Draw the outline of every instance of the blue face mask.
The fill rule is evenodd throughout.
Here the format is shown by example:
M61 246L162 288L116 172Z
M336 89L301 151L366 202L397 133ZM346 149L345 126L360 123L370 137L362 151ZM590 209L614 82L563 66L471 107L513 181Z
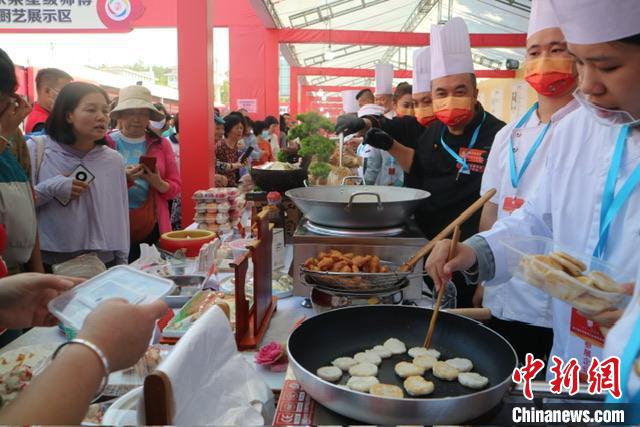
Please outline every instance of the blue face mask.
M266 129L265 131L262 131L261 136L262 139L268 139L269 137L269 133Z

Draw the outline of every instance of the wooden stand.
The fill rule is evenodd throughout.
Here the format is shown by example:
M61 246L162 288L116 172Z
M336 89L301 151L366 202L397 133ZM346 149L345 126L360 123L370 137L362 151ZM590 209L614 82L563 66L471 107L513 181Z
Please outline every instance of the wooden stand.
M235 271L235 302L236 340L239 350L255 349L264 336L272 316L277 308L277 298L272 296L272 251L273 225L269 223L268 217L270 209L265 207L256 216L257 239L248 245L249 252L235 259L232 265ZM254 272L253 283L253 306L250 307L246 298L245 287L249 256L252 260Z
M285 243L289 244L292 243L293 236L302 218L302 214L293 201L283 194L282 201L278 206L278 218L274 221L277 228L284 228ZM266 199L266 193L255 193L248 199L254 202L254 216L265 208L269 206Z

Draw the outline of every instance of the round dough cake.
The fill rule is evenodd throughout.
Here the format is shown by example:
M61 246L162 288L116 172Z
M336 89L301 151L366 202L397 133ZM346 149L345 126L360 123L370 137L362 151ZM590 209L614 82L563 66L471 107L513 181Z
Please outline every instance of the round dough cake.
M378 384L379 380L374 376L366 376L364 377L352 377L348 380L347 385L350 389L357 391L368 393L373 385Z
M370 350L370 351L374 352L383 359L386 359L392 356L392 352L386 347L382 345L377 345Z
M381 358L377 353L368 351L366 352L361 352L354 355L354 359L359 363L370 363L375 365L379 365L383 362Z
M397 398L403 398L404 394L401 388L397 386L393 385L378 383L370 387L369 393L373 395L384 397Z
M431 394L435 388L434 383L426 380L421 376L409 376L403 383L404 387L408 393L412 396L423 396Z
M446 363L454 367L455 368L460 372L468 372L472 370L473 368L473 364L471 360L464 358L451 358L453 359L446 360Z
M349 369L349 374L354 377L361 377L376 376L378 372L378 367L374 364L364 362L366 363L360 363L354 366Z
M433 371L433 375L438 378L443 380L452 381L457 380L459 372L456 368L452 366L445 362L438 361L434 365L432 369Z
M324 380L331 382L335 382L339 381L342 376L343 372L341 369L334 366L325 366L327 367L322 367L317 370L317 375Z
M401 341L395 338L389 338L383 345L395 355L403 354L407 351L406 349L406 345Z
M425 369L425 371L428 371L432 369L437 360L436 358L429 355L423 355L425 356L420 356L416 357L413 361L413 365L414 364Z
M468 388L475 389L481 389L487 386L489 381L487 377L481 376L480 374L473 372L461 372L458 376L458 380L460 384Z
M350 357L342 357L335 359L332 363L332 365L346 372L352 367L358 364L358 362L354 359Z
M416 376L423 375L425 371L425 368L419 366L412 363L403 361L396 364L394 369L397 375L403 378L406 378L412 376Z

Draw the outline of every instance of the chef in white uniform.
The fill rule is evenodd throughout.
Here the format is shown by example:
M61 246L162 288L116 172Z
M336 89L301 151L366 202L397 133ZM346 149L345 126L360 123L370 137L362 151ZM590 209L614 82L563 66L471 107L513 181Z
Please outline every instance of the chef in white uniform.
M433 107L431 88L431 56L430 47L425 47L414 50L413 57L413 75L412 96L414 104L414 114L418 122L425 127L431 124L436 119Z
M458 246L457 254L450 262L446 261L449 242L441 242L434 250L427 261L427 270L439 286L455 271L465 271L470 279L490 281L486 285L502 283L510 278L505 247L500 243L522 235L530 235L547 237L586 256L593 255L635 275L640 261L640 135L638 128L640 117L640 51L639 41L640 2L636 0L616 0L614 4L597 0L551 0L569 49L576 59L580 82L575 94L582 106L567 116L554 128L553 141L562 141L550 145L543 176L538 189L514 214L498 221L491 230L475 236ZM575 356L585 374L592 357L601 357L603 340L600 327L558 299L552 299L554 339L552 353L567 362ZM594 318L603 326L620 316L615 312L608 312Z
M391 120L396 114L393 103L393 83L394 69L392 64L386 63L376 64L375 72L376 88L375 96L376 104L384 108L384 116Z
M572 96L576 83L575 62L567 50L567 45L551 6L550 0L533 0L528 30L525 70L525 78L538 93L538 100L525 114L506 126L496 135L483 177L481 191L482 195L493 188L497 189L496 195L484 208L480 224L480 232L491 228L496 220L508 217L528 200L539 186L543 178L546 155L551 145L566 142L553 140L554 131L560 121L580 105ZM551 296L517 279L513 278L507 282L484 288L483 306L490 309L493 317L487 325L503 336L513 345L520 360L524 360L527 353L532 353L536 358L543 359L548 357L553 338L551 308Z

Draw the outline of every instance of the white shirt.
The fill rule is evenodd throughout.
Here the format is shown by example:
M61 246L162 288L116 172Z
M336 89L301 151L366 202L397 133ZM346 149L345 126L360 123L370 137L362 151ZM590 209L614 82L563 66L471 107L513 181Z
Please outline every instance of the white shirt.
M640 286L636 286L640 283L640 273L636 281L635 296L629 304L623 315L609 332L605 344L604 357L616 356L622 358L625 349L628 344L632 334L640 319ZM640 391L640 378L633 368L629 378L620 378L621 386L626 383L627 387L623 392L627 391L630 396Z
M516 196L526 201L535 193L543 179L546 156L551 145L565 142L553 140L553 133L561 119L579 107L577 100L573 100L551 116L551 123L543 141L519 183L517 191L513 188L511 181L509 153L509 140L513 141L518 174L531 148L547 124L541 122L535 112L523 127L515 130L516 124L523 118L520 117L500 130L496 136L488 159L482 182L481 195L494 188L498 191L491 202L498 206L498 220L511 215L504 208L505 199ZM513 278L507 282L485 287L483 301L483 306L490 309L493 316L505 320L514 320L542 327L552 327L551 304L551 297L546 293L516 278Z
M601 125L582 107L563 118L554 130L554 140L563 142L551 145L539 190L514 214L497 222L491 230L481 234L487 241L493 252L495 263L495 277L487 285L506 282L511 277L507 263L507 253L501 242L517 236L532 235L550 237L557 243L589 256L593 253L599 239L599 222L603 191L620 128ZM640 262L640 193L637 188L611 224L605 259L614 265L629 269L633 275ZM552 353L566 361L575 356L582 365L590 361L584 356L589 350L592 357L601 355L601 349L590 345L570 333L571 307L561 300L553 299L553 319L554 339ZM640 132L636 130L629 135L624 158L616 186L616 194L640 161Z

